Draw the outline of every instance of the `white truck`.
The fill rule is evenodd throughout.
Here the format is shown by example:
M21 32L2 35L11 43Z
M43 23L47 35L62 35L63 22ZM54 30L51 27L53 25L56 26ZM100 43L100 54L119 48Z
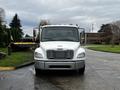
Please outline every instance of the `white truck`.
M46 26L42 26L40 30L40 40L39 47L35 49L34 55L35 65L34 63L36 73L38 73L40 69L41 70L76 70L80 72L82 74L84 74L85 68L85 62L86 56L84 48L81 47L80 40L80 33L78 27L79 26L73 25L44 25Z

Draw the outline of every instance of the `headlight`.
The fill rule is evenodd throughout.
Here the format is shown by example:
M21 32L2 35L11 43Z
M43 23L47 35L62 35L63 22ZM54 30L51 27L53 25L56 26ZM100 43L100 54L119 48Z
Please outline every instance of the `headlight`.
M42 54L37 52L35 52L34 55L35 58L43 58Z
M77 58L84 58L85 57L85 53L82 53L78 54Z

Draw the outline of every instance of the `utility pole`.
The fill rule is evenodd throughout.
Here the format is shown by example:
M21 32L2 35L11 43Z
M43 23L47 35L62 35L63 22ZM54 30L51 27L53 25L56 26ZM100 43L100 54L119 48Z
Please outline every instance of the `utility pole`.
M94 24L92 24L91 32L92 31L93 33L94 28Z

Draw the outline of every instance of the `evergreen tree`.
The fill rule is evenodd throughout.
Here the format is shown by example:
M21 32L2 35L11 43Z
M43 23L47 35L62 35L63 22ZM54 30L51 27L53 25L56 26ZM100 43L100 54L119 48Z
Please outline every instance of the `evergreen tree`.
M25 37L32 37L30 35L26 34Z
M10 24L11 35L12 35L14 41L16 41L22 38L23 34L21 27L20 19L19 19L17 14L16 13L12 20Z

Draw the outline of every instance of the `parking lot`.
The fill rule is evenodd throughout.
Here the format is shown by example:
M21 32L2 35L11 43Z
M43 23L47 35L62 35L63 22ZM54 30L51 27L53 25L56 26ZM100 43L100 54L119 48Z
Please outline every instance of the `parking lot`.
M14 71L1 71L0 74L0 90L120 90L120 54L109 53L103 52L94 51L86 49L87 55L86 66L86 70L84 75L80 75L75 71L58 71L44 72L37 76L35 76L34 66L32 65L24 68L18 69Z

